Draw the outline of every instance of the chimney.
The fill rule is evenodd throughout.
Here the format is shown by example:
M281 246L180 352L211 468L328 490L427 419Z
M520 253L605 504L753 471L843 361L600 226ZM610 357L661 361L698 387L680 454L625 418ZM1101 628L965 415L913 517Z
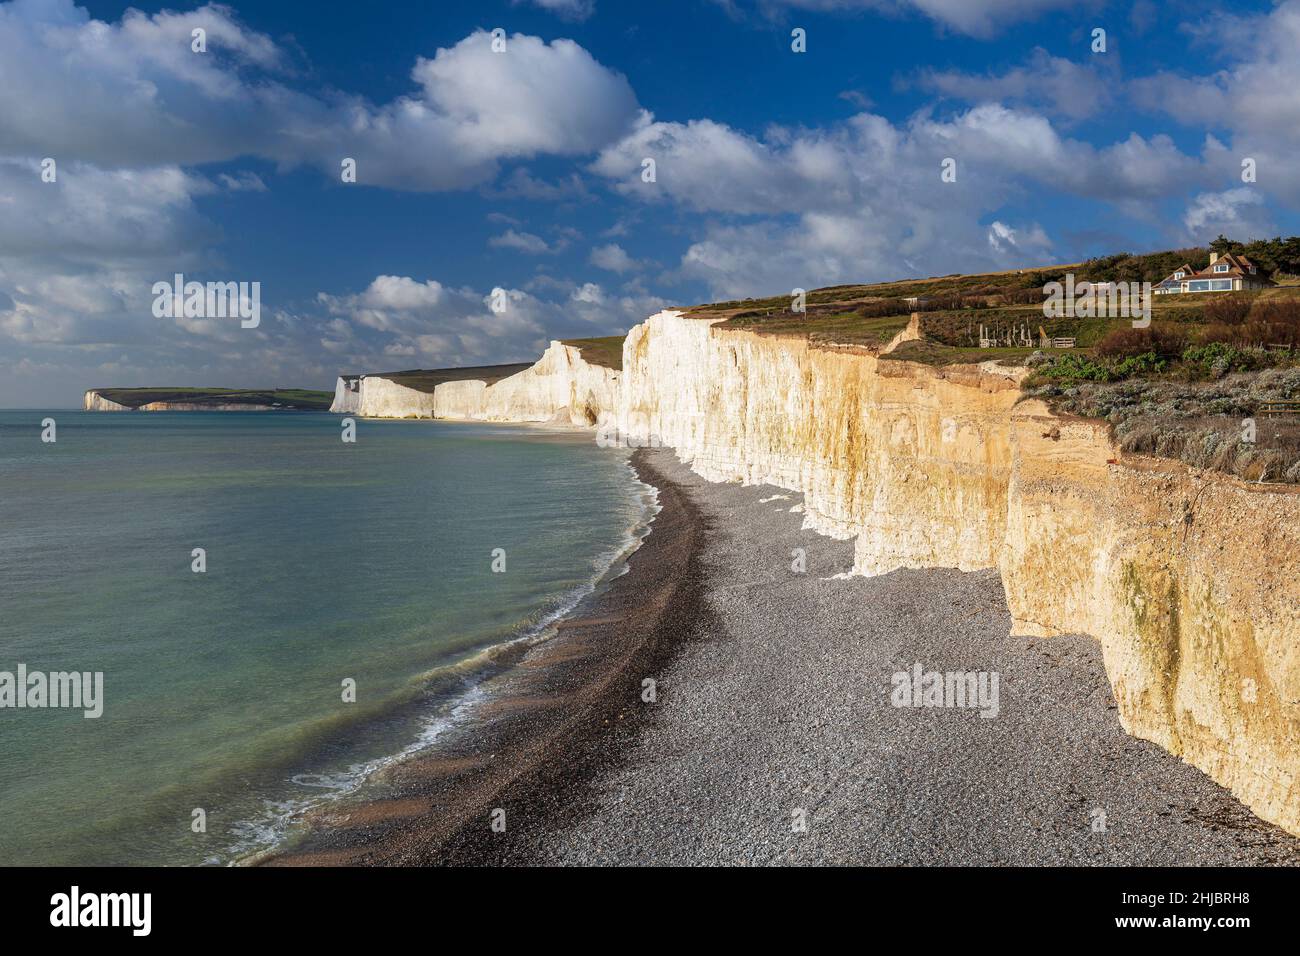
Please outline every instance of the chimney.
M1219 258L1219 254L1216 252L1211 252L1210 259L1210 265L1214 265Z

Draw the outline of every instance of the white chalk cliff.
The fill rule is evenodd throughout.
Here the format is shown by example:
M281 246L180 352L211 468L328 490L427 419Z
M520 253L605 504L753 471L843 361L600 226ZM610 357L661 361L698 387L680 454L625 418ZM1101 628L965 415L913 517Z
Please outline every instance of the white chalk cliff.
M83 410L88 411L132 411L132 408L106 398L96 390L87 390L83 396Z
M1124 728L1177 754L1229 788L1260 816L1300 835L1300 493L1291 486L1255 485L1174 462L1125 456L1112 444L1104 423L1055 416L1041 401L1020 401L1025 369L986 363L939 368L892 359L861 347L813 347L802 337L762 336L663 311L630 331L624 344L622 372L587 364L577 349L554 342L536 366L494 384L466 381L440 384L432 395L361 379L357 414L597 425L603 439L670 446L700 474L712 480L770 484L804 493L807 526L855 542L855 573L874 576L900 568L1000 569L1016 634L1087 633L1099 639Z
M484 381L471 379L441 383L431 392L417 390L374 374L338 378L332 411L376 418L433 418L504 422L550 422L586 426L595 425L600 412L616 407L619 400L620 372L584 361L579 348L554 340L536 364L520 372L489 385Z

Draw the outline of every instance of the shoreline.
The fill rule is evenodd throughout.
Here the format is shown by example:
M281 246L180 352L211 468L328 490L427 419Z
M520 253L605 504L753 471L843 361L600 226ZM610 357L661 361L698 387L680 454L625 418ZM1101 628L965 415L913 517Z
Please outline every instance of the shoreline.
M639 450L631 459L640 479L658 488L662 508L622 576L493 687L483 722L441 750L396 767L386 796L320 815L306 840L265 861L273 865L1147 865L1300 865L1300 840L1259 818L1201 771L1121 728L1098 641L1085 636L1015 637L997 572L899 571L876 577L842 576L853 565L853 544L803 528L803 495L780 488L708 482L666 450ZM973 710L899 706L891 702L891 676L919 665L930 671L967 669L1001 676L1001 701L993 720ZM656 680L656 702L641 701L641 680ZM795 549L806 552L806 568L795 573L790 560ZM493 831L491 813L504 809L504 832Z
M323 807L307 815L308 828L289 844L259 855L252 865L476 865L493 863L504 837L520 830L559 825L581 809L574 799L608 763L608 738L625 743L638 732L645 706L641 699L643 678L658 673L677 652L702 614L699 561L708 524L688 497L638 451L628 461L638 480L655 489L658 506L640 543L605 589L556 622L556 635L527 649L510 668L483 681L486 700L476 706L476 719L463 725L446 742L385 769L379 782L383 796L364 796L349 805ZM496 807L505 810L506 833L494 833L489 816Z

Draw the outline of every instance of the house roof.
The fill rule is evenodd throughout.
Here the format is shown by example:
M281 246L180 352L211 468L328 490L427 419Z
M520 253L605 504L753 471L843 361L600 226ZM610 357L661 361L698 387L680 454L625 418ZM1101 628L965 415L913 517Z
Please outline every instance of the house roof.
M1182 272L1185 278L1194 274L1195 270L1190 265L1186 263L1180 266L1158 284L1162 284L1166 282L1179 281L1174 278L1178 272Z
M1227 276L1243 276L1258 275L1257 271L1251 271L1255 267L1246 256L1230 253L1225 253L1203 270L1194 274L1192 278L1209 278ZM1226 264L1230 267L1226 270L1215 271L1216 267Z

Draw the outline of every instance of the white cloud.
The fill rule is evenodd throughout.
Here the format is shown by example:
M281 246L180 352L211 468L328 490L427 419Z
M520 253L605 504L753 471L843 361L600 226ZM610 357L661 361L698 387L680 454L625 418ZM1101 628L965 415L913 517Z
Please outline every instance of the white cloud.
M222 173L218 175L217 179L229 192L267 192L268 188L260 176L252 172L245 171L233 175Z
M1176 121L1199 128L1209 125L1231 131L1230 146L1222 151L1220 168L1223 178L1240 182L1242 159L1255 159L1259 186L1293 205L1300 205L1300 165L1294 161L1300 150L1300 67L1300 0L1286 0L1264 15L1217 14L1210 20L1189 25L1190 32L1215 46L1228 66L1204 77L1162 73L1132 82L1130 89L1136 103L1149 109L1163 111Z
M624 273L634 271L639 268L639 264L617 243L610 243L593 248L589 257L590 263L601 269L618 273Z
M228 7L209 5L188 13L143 14L130 9L117 23L95 20L69 0L23 0L0 5L0 153L92 162L99 166L192 165L252 156L272 160L284 166L312 165L337 178L343 157L357 159L358 183L416 190L462 188L491 180L501 161L542 155L577 156L593 152L624 133L637 113L636 99L624 76L604 67L574 41L510 35L505 53L493 53L490 34L480 30L429 58L418 58L410 74L417 89L378 107L357 96L306 94L286 84L285 54L267 37L241 26ZM209 54L190 52L190 29L200 25L208 31Z
M537 255L549 252L550 248L545 240L538 236L511 228L499 235L491 237L488 241L490 247L511 249L530 255Z
M610 295L595 283L576 284L547 278L545 288L563 293L560 299L543 299L525 290L509 289L505 312L492 312L489 293L466 288L452 289L434 280L420 281L409 277L379 276L363 291L351 294L318 293L318 302L333 318L323 329L322 346L349 357L362 368L385 369L385 359L399 355L424 367L467 365L535 359L550 339L620 332L669 304L666 300L644 294Z
M959 71L924 71L916 78L919 86L968 102L1030 103L1046 105L1056 114L1072 120L1085 119L1110 108L1113 102L1114 78L1102 74L1096 59L1087 65L1080 65L1037 48L1033 51L1027 64L1001 73L975 74Z
M1016 228L995 219L990 225L987 234L989 244L997 254L1015 253L1023 257L1042 257L1050 253L1051 243L1041 226L1034 224L1021 228ZM1024 265L1033 264L1029 259L1024 259Z
M599 284L588 282L573 290L571 297L572 301L593 305L601 305L605 300L604 292Z
M789 10L803 10L828 12L893 14L905 11L919 13L955 31L981 37L990 36L1010 23L1034 19L1049 11L1074 8L1100 7L1098 0L758 0L758 5L770 13ZM736 0L717 0L732 7Z
M906 275L1011 267L1040 256L1052 244L1041 226L1021 227L1018 249L1006 236L993 243L981 221L1031 190L1069 193L1117 204L1128 214L1154 217L1157 202L1209 178L1204 160L1182 154L1168 136L1131 137L1103 148L1062 136L1047 118L1028 110L985 103L942 120L922 111L898 126L881 116L861 113L842 123L819 129L773 128L761 139L712 121L658 122L646 113L630 136L601 152L591 167L623 195L649 203L667 202L725 218L709 222L681 259L680 276L706 281L714 295L731 297ZM641 158L656 159L656 182L641 182ZM941 161L956 159L957 183L940 181Z
M517 5L526 2L554 13L564 19L581 21L591 17L595 11L595 0L512 0Z
M1258 190L1246 186L1220 192L1199 193L1189 205L1183 217L1183 223L1187 231L1187 241L1201 244L1207 243L1221 234L1243 241L1259 238L1267 238L1275 234L1275 227L1267 210L1263 194Z

